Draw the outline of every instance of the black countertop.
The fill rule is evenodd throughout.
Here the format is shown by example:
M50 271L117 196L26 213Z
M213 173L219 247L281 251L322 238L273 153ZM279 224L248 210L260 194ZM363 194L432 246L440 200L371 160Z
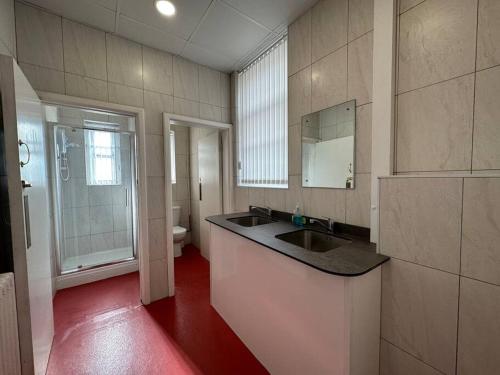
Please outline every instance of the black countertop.
M358 237L342 233L338 235L353 242L323 253L309 251L302 248L276 238L274 236L303 229L313 229L309 227L299 228L290 222L282 221L251 227L243 227L226 219L248 216L263 216L252 212L245 212L207 217L207 221L266 247L319 270L330 274L349 277L362 275L389 260L387 256L376 253L376 245Z

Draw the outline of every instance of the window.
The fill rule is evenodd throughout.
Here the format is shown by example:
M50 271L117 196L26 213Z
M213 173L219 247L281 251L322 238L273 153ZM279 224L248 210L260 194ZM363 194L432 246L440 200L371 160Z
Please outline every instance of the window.
M174 185L176 182L176 169L175 150L175 133L174 131L170 131L170 144L171 172L171 180Z
M283 188L288 188L288 142L287 97L287 41L285 37L238 75L237 92L238 97L237 128L238 154L238 168L237 177L239 186Z
M85 145L86 181L88 185L121 185L121 169L120 146L120 135L117 133L84 129Z

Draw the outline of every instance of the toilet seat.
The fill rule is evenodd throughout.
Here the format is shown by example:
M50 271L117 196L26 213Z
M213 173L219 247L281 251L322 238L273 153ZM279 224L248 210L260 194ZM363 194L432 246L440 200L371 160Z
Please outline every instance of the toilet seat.
M180 226L174 226L173 229L173 236L174 242L180 242L184 240L187 230L184 228Z
M174 235L179 234L177 235L184 234L185 234L187 230L186 229L186 228L179 226L174 226L173 229L173 233Z

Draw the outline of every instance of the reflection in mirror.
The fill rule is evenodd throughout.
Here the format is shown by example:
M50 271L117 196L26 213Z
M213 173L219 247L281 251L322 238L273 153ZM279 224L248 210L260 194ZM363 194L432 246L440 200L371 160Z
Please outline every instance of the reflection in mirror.
M307 187L340 188L354 188L354 161L355 139L355 99L302 117L302 186Z

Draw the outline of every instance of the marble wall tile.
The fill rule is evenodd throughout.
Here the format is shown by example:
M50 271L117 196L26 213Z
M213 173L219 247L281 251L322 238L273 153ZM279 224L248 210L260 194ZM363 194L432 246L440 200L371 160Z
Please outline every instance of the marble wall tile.
M109 250L114 248L114 234L111 232L107 233L94 234L90 236L90 240L92 252L99 252Z
M354 184L355 188L346 190L346 223L366 227L370 227L370 216L371 184L371 174L355 174L354 178L355 178Z
M177 114L195 117L200 117L200 103L196 102L175 97L174 96L173 105L174 113Z
M109 82L108 84L108 88L109 102L138 107L143 107L144 99L144 91L140 89L113 83Z
M305 207L304 207L306 215L316 217L328 217L337 222L345 223L346 211L346 193L344 189L307 188L303 189L303 194Z
M301 177L300 175L289 176L288 188L285 192L285 212L293 212L297 204L303 211L305 207L305 203L303 191Z
M500 2L496 0L479 0L478 17L477 55L477 64L476 69L479 70L500 64Z
M355 155L355 173L371 173L371 144L372 122L372 104L365 104L367 105L360 106L356 108L356 126L355 133L356 131L355 148L356 148Z
M311 11L309 10L300 17L288 27L288 76L292 75L311 64Z
M500 190L500 178L464 178L462 247L461 274L476 279L500 285Z
M373 32L370 32L348 44L348 91L347 95L348 99L356 99L356 105L360 105L368 103L372 101L373 72Z
M85 178L76 178L72 177L66 182L62 181L61 186L62 193L61 195L62 205L64 208L77 207L84 207L89 205L89 189Z
M166 214L165 211L165 184L164 177L147 177L147 199L148 211L149 219L164 218Z
M153 260L150 261L150 273L151 275L150 280L150 284L151 300L154 301L167 297L168 293L167 280L167 261L165 257L161 259Z
M293 75L288 78L288 120L289 126L301 123L302 116L311 112L311 68L310 66Z
M174 97L187 99L197 101L199 101L199 69L198 65L175 55L173 62L174 86Z
M462 178L424 178L413 178L383 179L380 182L380 235L379 246L381 253L401 259L455 273L459 273L460 253L462 192Z
M200 112L199 117L203 119L204 119L221 122L222 111L221 113L221 108L213 105L202 103L200 103Z
M114 205L113 208L113 217L112 215L113 222L113 232L128 231L126 230L130 229L128 222L131 217L131 211L129 207L124 205Z
M266 189L262 188L248 188L248 201L249 205L259 206L262 207L266 206Z
M301 174L302 165L301 144L301 125L297 124L288 128L288 170L289 174L293 175L297 175Z
M152 134L163 135L163 112L173 113L173 98L172 96L144 90L144 104L146 128L146 134Z
M348 40L351 41L355 39L368 32L374 28L374 0L349 0L349 19Z
M116 83L142 89L143 85L142 45L114 35L106 34L107 61L108 81Z
M144 85L144 89L170 95L173 95L173 59L172 55L166 52L143 46L143 65Z
M113 205L100 205L98 206L89 206L90 224L90 234L96 234L113 232Z
M500 169L500 128L499 124L500 120L500 107L498 104L498 98L500 94L500 67L496 67L476 73L475 109L473 145L472 170L489 169Z
M171 131L172 129L175 133L175 144L176 148L175 150L176 154L189 155L190 152L189 147L190 147L189 142L189 129L188 127L178 126L171 126Z
M221 74L217 71L204 66L199 66L199 98L200 102L210 104L216 106L221 106L221 95L217 95L216 93L221 93Z
M19 65L33 88L37 90L62 94L65 94L65 85L64 74L63 72L52 69L45 68L29 64L19 63Z
M67 95L98 100L103 101L107 101L108 97L108 85L106 81L99 80L74 74L64 73L65 81L65 87Z
M381 341L380 354L380 375L439 375L443 374L393 345L382 339Z
M104 32L83 25L66 19L62 19L63 34L64 68L66 72L107 81L106 52L106 40Z
M474 77L472 74L406 93L398 96L397 148L396 167L398 172L411 171L469 170L471 163L474 84Z
M249 189L245 187L236 187L235 190L235 204L234 208L236 212L243 212L248 211L249 203Z
M338 49L347 43L348 13L348 0L319 0L312 9L311 14L312 60L313 62L325 56Z
M63 57L62 34L61 17L51 14L16 1L15 5L17 45L17 49L18 61L44 67L63 71Z
M400 22L399 65L398 92L403 92L473 72L475 64L476 16L476 8L477 0L428 0L400 16Z
M220 73L221 83L220 82L221 94L220 105L224 108L230 108L231 104L231 79L229 74L224 73Z
M382 289L381 336L386 340L440 371L450 375L455 373L459 282L458 276L430 268L399 260L393 258L383 266L382 279Z
M90 226L89 207L72 207L74 208L63 209L62 213L63 221L64 238L81 236L90 234Z
M180 202L184 201L188 201L190 199L189 188L189 178L184 177L182 178L177 178L177 180L175 186L175 197L174 195L175 200ZM189 212L188 208L184 206L182 212L186 214L186 216ZM185 204L188 202L182 202Z
M426 0L400 0L399 3L399 9L400 13L402 13L419 4L425 1Z
M221 108L221 122L226 123L232 123L231 120L231 110L228 108Z
M265 189L265 206L267 207L271 207L276 210L283 211L285 211L286 206L285 201L285 195L287 190L285 189Z
M147 176L165 176L164 157L164 139L162 135L157 135L147 134L146 137L146 147L147 151L146 156L146 166Z
M500 346L500 321L499 317L500 305L500 287L465 278L461 278L460 289L460 305L457 374L461 375L470 374L497 374L500 367L500 357L497 350Z
M16 49L16 37L15 22L14 1L10 0L5 1L0 1L0 50L2 43L7 51L1 52L14 57L15 58L17 54Z
M347 99L347 46L342 48L318 61L312 65L312 106L311 110L314 112L338 104L345 102Z
M176 172L177 178L189 178L189 156L187 155L182 155L176 154L175 162L176 166Z
M113 204L113 186L88 186L88 198L89 206L109 205Z

